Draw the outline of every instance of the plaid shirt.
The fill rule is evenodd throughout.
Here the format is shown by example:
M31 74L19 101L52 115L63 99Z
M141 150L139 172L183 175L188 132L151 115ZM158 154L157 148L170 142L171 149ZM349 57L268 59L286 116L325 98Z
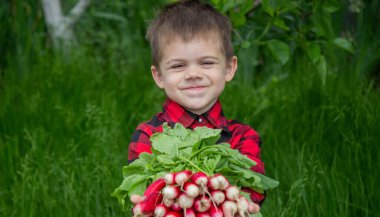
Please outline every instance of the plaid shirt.
M150 136L154 133L163 131L162 126L164 122L167 122L172 128L176 122L181 123L184 127L194 129L195 127L204 126L211 128L215 128L222 129L221 137L216 143L228 142L231 146L231 148L239 150L241 154L245 155L256 162L258 164L250 169L254 171L264 174L264 164L261 160L260 155L260 147L261 141L259 136L256 131L249 126L234 120L227 120L223 114L222 108L220 103L218 100L209 111L201 115L197 115L190 112L181 107L179 104L168 98L163 105L163 112L158 113L150 120L139 125L133 135L129 147L128 158L130 162L138 158L139 154L143 152L151 153L151 145ZM260 205L264 201L265 195L246 189L251 195L252 200Z

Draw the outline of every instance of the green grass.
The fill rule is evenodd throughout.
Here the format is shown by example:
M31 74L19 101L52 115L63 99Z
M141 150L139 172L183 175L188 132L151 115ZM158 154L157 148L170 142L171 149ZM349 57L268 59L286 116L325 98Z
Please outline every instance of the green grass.
M0 114L0 143L1 177L0 210L3 216L124 216L116 200L109 195L121 181L121 166L126 164L128 141L137 124L148 119L160 110L164 97L151 80L148 66L130 67L121 70L117 63L105 66L85 55L68 62L46 55L32 65L21 78L15 73L17 66L8 66L1 81ZM228 85L221 98L226 116L251 124L261 135L263 140L262 153L268 175L280 180L280 186L269 194L262 211L265 216L378 216L379 191L376 184L380 182L378 171L380 138L378 129L380 105L380 98L372 83L355 79L349 74L330 74L324 86L317 75L299 70L281 79L274 78L261 86L243 85L239 78Z

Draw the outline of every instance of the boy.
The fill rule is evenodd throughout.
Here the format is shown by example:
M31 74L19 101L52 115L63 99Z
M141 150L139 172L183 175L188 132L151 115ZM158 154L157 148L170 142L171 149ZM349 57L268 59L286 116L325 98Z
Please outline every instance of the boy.
M232 29L229 19L218 12L211 6L203 4L196 0L188 0L179 2L166 6L159 16L151 23L147 33L147 38L151 44L153 64L151 70L153 78L158 87L165 90L167 98L163 106L163 111L154 116L151 120L139 125L133 135L129 147L129 162L133 161L143 152L151 153L151 147L150 136L156 132L162 132L162 123L167 122L172 126L178 122L188 128L194 129L195 127L204 126L222 129L221 137L218 143L227 142L235 149L258 163L252 169L257 172L264 173L264 165L260 158L260 139L258 134L248 126L233 120L229 120L224 117L218 97L222 92L226 83L232 80L237 68L237 58L233 53L231 42L231 33ZM250 190L252 201L261 205L266 196Z

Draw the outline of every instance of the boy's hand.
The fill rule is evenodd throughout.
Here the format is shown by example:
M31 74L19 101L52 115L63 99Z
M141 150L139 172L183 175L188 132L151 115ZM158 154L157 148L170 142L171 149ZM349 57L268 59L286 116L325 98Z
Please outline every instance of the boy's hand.
M136 205L137 204L141 202L141 200L142 202L144 198L141 196L136 194L132 194L134 195L131 195L130 199L132 203Z

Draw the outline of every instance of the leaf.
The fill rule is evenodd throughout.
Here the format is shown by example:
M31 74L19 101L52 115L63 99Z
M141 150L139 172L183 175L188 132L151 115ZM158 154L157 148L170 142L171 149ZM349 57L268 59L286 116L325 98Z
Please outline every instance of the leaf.
M170 136L175 137L177 137L182 140L185 140L189 133L188 129L187 129L182 125L178 123L177 122L173 128L167 127L165 127L163 132Z
M157 161L161 163L162 164L175 164L174 160L171 158L172 157L166 154L162 154L157 156Z
M234 27L237 27L245 25L246 21L246 18L244 13L232 11L229 14L229 16L232 22Z
M279 184L280 183L276 180L270 178L262 174L258 173L255 172L257 176L259 176L261 179L261 184L263 185L263 189L266 190L272 189L278 186Z
M270 51L274 58L278 61L283 65L288 61L290 54L290 50L289 46L285 43L279 40L275 39L268 41L267 45Z
M334 44L343 49L353 54L355 51L354 47L351 41L348 40L343 38L335 38L333 41Z
M129 191L135 184L146 180L147 176L145 175L133 174L135 175L131 175L125 178L122 183L118 188L119 189L125 191Z
M127 166L124 166L122 169L124 179L127 176L134 174L139 174L143 171L144 171L146 167L149 163L148 158L144 158L145 156L145 154L143 153L141 153L139 158L134 161ZM147 154L149 155L150 154L146 153Z
M306 51L308 56L313 63L315 63L319 60L321 56L321 52L320 48L318 44L314 43L310 42L312 43L308 43L307 46Z
M289 29L289 28L285 23L283 19L279 18L275 18L273 22L274 25L286 31L290 30Z
M341 6L340 7L340 3L336 0L326 0L328 1L324 1L323 8L323 10L329 13L333 13L339 10Z
M178 153L178 148L182 141L177 137L175 137L168 135L164 133L156 133L152 135L150 139L152 142L152 148L159 152L160 153L164 153L169 155L173 157L176 157Z
M128 194L129 197L134 194L141 195L143 195L147 187L147 181L145 180L140 180L140 181L135 183L135 184L131 186L129 191Z
M263 10L271 16L273 17L274 15L275 8L274 3L270 0L262 0L262 2Z
M208 167L208 170L211 172L209 173L213 173L213 172L217 166L221 158L221 156L220 155L216 155L218 156L210 157L205 158L204 163L204 165Z

